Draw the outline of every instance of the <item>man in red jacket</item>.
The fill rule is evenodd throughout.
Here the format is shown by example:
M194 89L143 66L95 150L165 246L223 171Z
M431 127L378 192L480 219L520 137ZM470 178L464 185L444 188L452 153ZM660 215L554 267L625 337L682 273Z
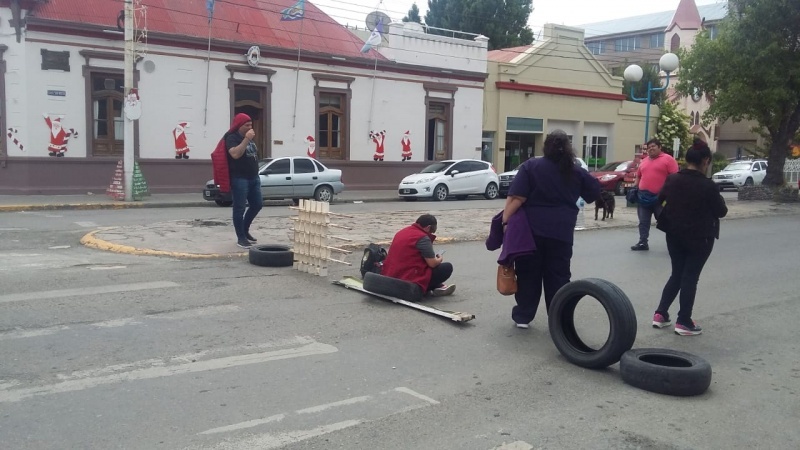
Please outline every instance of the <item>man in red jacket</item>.
M442 256L435 253L433 246L437 224L435 216L428 214L424 214L417 219L415 223L401 230L394 236L382 269L382 275L411 282L420 286L424 292L436 296L451 295L455 289L455 284L448 285L443 283L452 275L453 267L451 263L443 262Z

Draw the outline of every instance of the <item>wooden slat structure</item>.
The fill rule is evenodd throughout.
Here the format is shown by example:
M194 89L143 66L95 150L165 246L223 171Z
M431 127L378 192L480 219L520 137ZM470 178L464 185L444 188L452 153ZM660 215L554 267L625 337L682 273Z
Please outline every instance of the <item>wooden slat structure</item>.
M293 266L296 270L321 276L328 276L328 263L332 262L350 265L350 263L331 257L332 252L347 254L353 253L348 250L328 245L328 239L350 240L345 238L339 238L329 235L329 228L336 228L349 230L352 228L330 223L330 216L351 217L343 214L330 213L330 203L311 200L301 200L297 207L290 207L290 209L298 211L298 216L294 219L294 262Z

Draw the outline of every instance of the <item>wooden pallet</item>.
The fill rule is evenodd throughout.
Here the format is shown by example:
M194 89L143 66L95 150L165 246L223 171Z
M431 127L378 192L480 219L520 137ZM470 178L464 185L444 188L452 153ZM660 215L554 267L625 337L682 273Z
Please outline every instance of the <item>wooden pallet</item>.
M414 309L450 319L456 322L466 322L475 318L474 314L458 312L446 311L431 307L389 296L375 293L364 289L362 280L348 275L341 280L332 282L333 284L374 296Z

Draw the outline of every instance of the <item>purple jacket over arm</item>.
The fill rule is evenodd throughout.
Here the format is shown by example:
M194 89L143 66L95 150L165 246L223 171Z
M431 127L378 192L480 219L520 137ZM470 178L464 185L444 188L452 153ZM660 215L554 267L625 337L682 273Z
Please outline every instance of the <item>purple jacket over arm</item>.
M508 266L512 264L517 257L532 254L536 248L526 214L520 209L509 218L505 233L503 233L502 219L503 211L494 216L491 223L489 236L486 240L486 246L488 250L493 251L503 246L498 260L498 264Z

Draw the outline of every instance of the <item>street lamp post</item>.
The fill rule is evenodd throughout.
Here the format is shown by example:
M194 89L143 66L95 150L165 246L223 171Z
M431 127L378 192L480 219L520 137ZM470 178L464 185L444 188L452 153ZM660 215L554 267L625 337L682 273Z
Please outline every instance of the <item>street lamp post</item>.
M676 54L670 53L666 53L660 59L659 63L660 69L666 72L666 81L663 87L652 87L652 81L648 81L646 98L635 98L633 85L631 88L631 99L635 101L646 101L646 116L644 142L648 142L649 132L649 121L650 115L651 93L663 91L668 87L670 79L670 73L676 70L679 65L679 60ZM643 69L635 63L627 67L624 72L624 76L625 80L635 83L640 81L643 76Z

